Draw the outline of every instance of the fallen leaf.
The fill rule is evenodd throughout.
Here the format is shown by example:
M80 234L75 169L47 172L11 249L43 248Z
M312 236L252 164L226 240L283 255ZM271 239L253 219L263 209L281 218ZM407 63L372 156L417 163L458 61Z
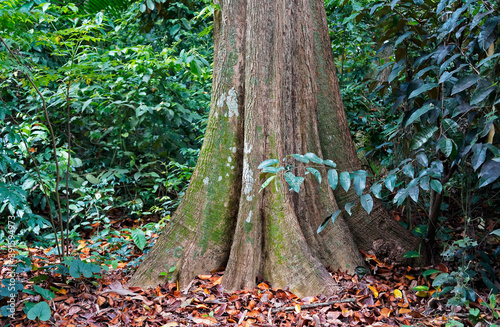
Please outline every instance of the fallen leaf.
M379 294L376 288L370 285L367 285L370 290L371 290L375 297L376 298L377 298Z

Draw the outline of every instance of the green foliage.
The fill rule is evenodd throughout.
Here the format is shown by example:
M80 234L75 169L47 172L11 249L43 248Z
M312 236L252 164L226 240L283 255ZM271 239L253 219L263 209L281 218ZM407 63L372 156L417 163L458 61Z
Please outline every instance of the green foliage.
M30 309L29 310L27 314L28 319L32 320L36 320L45 321L49 320L51 316L51 310L47 302L42 301L36 304Z
M62 207L64 224L75 230L89 227L93 223L106 220L105 212L113 206L123 206L140 215L145 208L155 206L156 212L167 215L174 208L192 172L201 142L210 99L211 62L212 48L206 15L195 19L195 5L186 7L170 1L164 10L175 10L178 15L173 19L158 18L144 33L144 24L138 18L140 4L123 5L119 16L109 10L112 4L97 11L86 10L100 1L87 1L82 11L76 3L28 2L12 0L0 3L1 36L22 64L6 51L0 52L0 101L0 140L2 151L0 158L0 191L1 195L0 213L16 215L19 219L18 234L40 239L51 225L48 219L48 207L55 213L55 192L64 193L68 178L69 212L64 199ZM40 110L41 100L26 79L29 75L46 100L56 137L56 152L59 159L59 173L51 159L50 127ZM58 191L54 188L57 173L63 178Z

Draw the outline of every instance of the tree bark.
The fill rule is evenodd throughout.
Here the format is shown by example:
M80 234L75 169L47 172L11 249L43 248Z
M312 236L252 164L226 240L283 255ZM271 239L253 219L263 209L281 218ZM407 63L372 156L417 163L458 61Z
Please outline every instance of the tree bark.
M228 290L254 286L257 276L261 276L275 287L288 287L299 296L331 293L339 289L324 266L353 272L355 267L365 264L358 249L371 250L375 241L389 242L399 249L414 250L417 246L410 233L389 218L378 204L372 216L360 214L345 219L340 217L319 234L315 232L323 220L352 198L352 194L333 194L326 181L319 185L312 176L308 175L299 194L291 193L281 176L259 194L261 182L257 166L267 158L284 158L287 154L311 152L336 161L340 169L357 170L360 166L350 134L336 79L323 0L219 0L221 10L214 15L214 74L211 110L204 142L197 165L187 192L171 222L131 279L130 284L145 287L158 285L167 279L159 273L176 267L171 277L178 280L182 288L198 274L225 267L223 286Z

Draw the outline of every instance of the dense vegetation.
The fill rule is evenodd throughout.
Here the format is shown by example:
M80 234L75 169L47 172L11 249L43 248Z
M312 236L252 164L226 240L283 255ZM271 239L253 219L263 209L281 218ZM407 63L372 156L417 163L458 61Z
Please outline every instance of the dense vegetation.
M144 1L105 5L99 1L79 2L1 0L0 5L0 148L0 217L5 230L0 231L1 247L9 246L9 234L15 235L19 271L32 269L26 246L42 246L67 258L58 265L47 267L74 278L95 276L100 270L97 265L116 268L134 252L147 251L152 239L168 220L183 194L197 160L210 103L213 52L211 17L217 6L205 1ZM476 289L487 287L496 295L499 287L500 139L500 87L499 2L440 0L346 1L326 0L326 8L341 90L351 130L366 168L363 172L333 172L325 177L333 188L340 184L346 191L352 184L361 198L361 206L369 212L370 193L383 200L424 243L440 250L428 257L452 262L453 272L437 275L430 288L422 284L418 291L452 295L448 304L460 306L476 301ZM78 244L91 238L92 264L81 260L74 254ZM327 163L312 155L295 157L302 162ZM107 252L96 251L103 241L116 244ZM373 183L369 193L363 194L367 178ZM49 299L51 291L39 288L38 293ZM117 217L128 221L115 229ZM39 319L46 308L38 307L40 314L30 316ZM422 253L409 253L407 257L418 257ZM26 304L26 313L36 305ZM301 178L290 174L287 181ZM1 315L8 315L6 305ZM313 167L309 172L320 175Z

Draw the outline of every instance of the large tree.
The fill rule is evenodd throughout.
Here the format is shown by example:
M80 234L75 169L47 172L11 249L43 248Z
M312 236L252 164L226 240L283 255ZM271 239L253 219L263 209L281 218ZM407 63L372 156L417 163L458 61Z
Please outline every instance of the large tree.
M320 184L308 175L300 193L291 193L282 177L260 193L259 163L268 158L282 158L289 154L312 152L336 162L339 170L359 170L360 166L349 130L339 90L331 48L323 0L219 0L220 10L214 14L214 53L212 103L204 142L189 188L171 221L130 281L131 285L149 287L165 282L164 272L175 270L170 277L177 279L183 288L197 275L225 267L223 286L228 290L254 286L257 275L270 282L275 287L288 287L298 295L312 295L335 292L336 285L324 266L351 272L357 267L365 263L358 250L373 251L378 255L400 258L405 251L416 249L418 241L385 212L378 202L370 215L360 210L352 216L340 217L319 234L315 232L324 218L357 197L354 193L334 192L324 182Z

